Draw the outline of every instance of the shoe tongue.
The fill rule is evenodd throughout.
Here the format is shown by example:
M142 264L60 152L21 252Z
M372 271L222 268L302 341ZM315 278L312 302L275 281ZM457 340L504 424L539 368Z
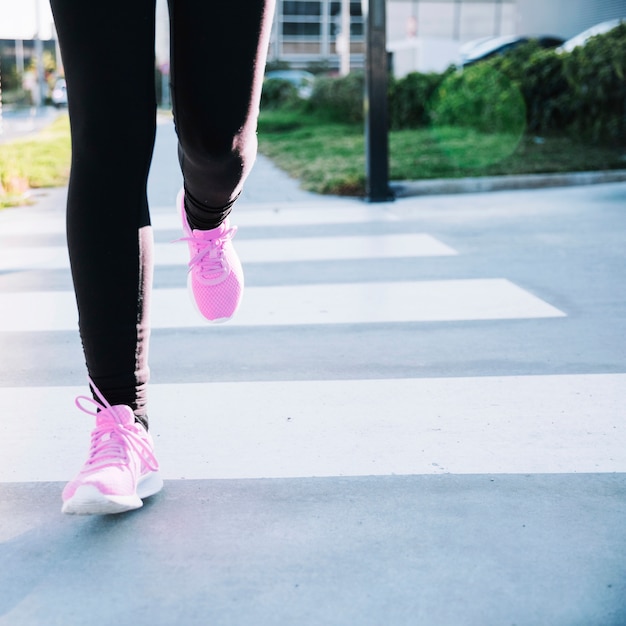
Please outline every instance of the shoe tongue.
M192 229L195 237L206 239L214 239L219 238L227 231L229 227L229 223L228 219L218 226L214 228L210 229Z
M207 230L193 229L193 234L196 239L202 239L207 241L217 239L223 234L224 228L221 226L215 229Z
M132 424L135 422L133 410L129 406L123 405L116 405L98 412L96 418L97 426L102 425L107 423L114 422L124 425Z
M199 240L204 240L208 241L212 240L216 238L214 231L205 231L197 229L193 229L193 235L196 240L201 239Z

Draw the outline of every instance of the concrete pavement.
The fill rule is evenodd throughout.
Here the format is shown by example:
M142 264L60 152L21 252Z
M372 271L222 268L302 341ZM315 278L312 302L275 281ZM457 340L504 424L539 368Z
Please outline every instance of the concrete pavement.
M56 119L63 111L50 106L44 107L35 107L15 109L11 109L3 107L0 118L0 143L11 141L15 139L27 137L43 129Z
M173 129L166 120L160 125L150 187L156 249L152 361L151 422L167 486L139 511L111 518L64 518L60 513L60 489L84 459L91 421L72 406L75 394L86 392L63 235L64 189L43 193L35 206L0 212L0 564L0 625L60 624L375 625L626 625L626 401L625 184L413 198L380 205L309 194L261 158L232 217L239 227L236 242L246 269L247 291L237 322L209 328L193 316L184 292L184 251L170 242L179 235L172 204L180 184Z

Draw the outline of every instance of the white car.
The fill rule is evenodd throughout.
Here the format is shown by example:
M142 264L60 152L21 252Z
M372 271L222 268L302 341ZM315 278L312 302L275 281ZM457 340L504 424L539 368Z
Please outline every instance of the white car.
M297 88L299 96L304 99L308 99L311 95L313 90L313 84L315 79L315 75L305 70L297 70L287 69L285 70L276 70L270 71L265 74L265 79L274 79L285 80L291 83Z
M590 28L567 40L555 50L559 53L570 52L576 47L585 45L590 38L597 35L604 34L614 29L622 23L626 23L626 17L607 21L597 24Z
M58 78L52 90L51 95L51 99L52 103L55 107L59 108L63 106L67 106L67 93L66 82L64 78Z
M548 49L552 49L564 43L563 39L559 37L551 35L529 35L525 36L509 35L510 36L486 37L470 41L466 43L459 49L460 57L460 67L470 66L479 61L503 54L517 47L534 40L541 48Z

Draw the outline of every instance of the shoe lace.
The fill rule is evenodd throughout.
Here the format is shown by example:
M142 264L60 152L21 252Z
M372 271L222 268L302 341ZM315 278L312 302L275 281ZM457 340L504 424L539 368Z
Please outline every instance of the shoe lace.
M237 230L237 226L232 226L225 230L219 237L208 239L203 238L202 231L196 236L193 230L190 236L181 238L175 241L186 241L192 243L196 252L189 262L189 271L196 271L196 278L206 285L215 285L221 283L227 278L231 271L230 266L224 257L224 245L233 238Z
M78 396L75 400L76 406L82 411L92 416L97 416L100 411L106 411L113 415L116 419L103 421L92 431L90 453L86 464L92 469L101 469L106 467L126 464L128 457L128 448L132 449L151 471L158 471L158 462L146 437L141 435L141 428L137 426L133 427L119 422L115 410L106 400L90 378L89 382L100 402L88 396ZM84 401L96 406L96 411L91 410L84 405Z

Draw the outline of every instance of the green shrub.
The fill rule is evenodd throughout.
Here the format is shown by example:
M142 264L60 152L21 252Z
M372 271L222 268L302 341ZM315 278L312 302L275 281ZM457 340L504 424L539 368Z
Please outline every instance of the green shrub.
M531 41L506 53L478 63L460 72L452 68L441 74L412 73L401 79L390 79L388 92L389 126L394 130L432 125L440 128L458 125L479 131L514 137L525 131L534 134L568 133L587 140L608 141L622 145L626 143L626 23L610 32L593 38L584 46L565 53L542 49L536 41ZM262 103L265 108L305 109L324 119L344 123L361 123L363 119L364 72L353 72L346 77L336 78L317 76L310 101L298 101L292 85L267 84L264 90Z
M333 69L328 59L317 60L311 61L307 64L306 69L308 71L315 75L315 76L328 74Z
M480 64L487 64L498 71L506 75L510 80L519 84L523 79L526 65L535 54L542 49L536 40L532 39L527 42L506 51L505 53L496 55L481 62Z
M261 109L265 109L288 108L300 102L296 86L287 80L276 78L269 78L264 80L261 99Z
M433 99L431 115L433 123L438 126L459 126L489 133L501 133L519 135L525 127L525 106L519 88L502 73L493 68L490 64L478 64L448 76L439 87Z
M453 163L460 168L482 167L501 161L514 152L525 130L525 108L522 96L516 85L489 63L475 65L449 75L438 88L433 99L431 113L433 134ZM474 132L474 148L469 152L459 137L465 137L469 131Z
M390 79L389 90L389 115L390 127L395 130L406 128L415 128L427 126L431 122L429 104L435 92L445 78L446 74L428 73L428 74L413 72L398 80Z
M265 72L280 70L284 70L291 69L291 64L286 61L278 59L268 60L265 67Z
M571 89L564 72L564 55L558 54L552 50L537 50L523 67L522 77L519 81L521 90L527 107L527 125L529 132L540 133L563 131L572 122Z
M583 46L577 47L570 53L558 53L553 50L544 50L532 42L491 60L486 63L504 74L519 88L526 102L528 131L536 133L561 132L566 131L588 140L611 140L623 143L626 138L626 23L622 23L619 27L609 32L592 38Z
M562 130L567 126L571 118L568 102L569 85L563 71L563 56L553 51L541 48L536 40L532 40L520 46L487 60L483 64L506 76L522 95L526 106L526 131L535 133Z
M571 104L573 111L572 130L592 140L605 140L626 143L626 22L622 24L608 33L591 38L584 46L576 48L564 58L564 71L571 90Z
M22 89L22 77L10 60L0 56L0 74L2 90L4 92L18 91Z
M362 122L364 118L363 107L364 85L364 73L355 71L344 77L318 77L315 82L312 95L308 103L311 109L316 112L324 115L337 122L354 123Z

